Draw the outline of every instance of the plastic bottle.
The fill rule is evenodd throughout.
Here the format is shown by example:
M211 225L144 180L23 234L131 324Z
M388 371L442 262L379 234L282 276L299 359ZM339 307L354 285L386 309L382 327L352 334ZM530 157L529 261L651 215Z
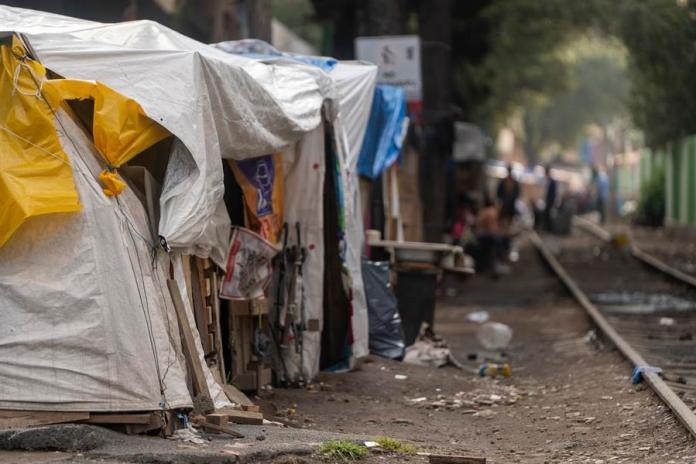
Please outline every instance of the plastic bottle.
M508 326L504 324L496 322L488 322L481 325L481 326L477 333L477 338L483 347L489 350L500 350L506 348L510 343L512 336L512 329Z
M479 369L479 375L482 377L488 376L493 377L500 375L507 378L511 376L511 368L510 364L506 363L501 364L493 363L483 363Z

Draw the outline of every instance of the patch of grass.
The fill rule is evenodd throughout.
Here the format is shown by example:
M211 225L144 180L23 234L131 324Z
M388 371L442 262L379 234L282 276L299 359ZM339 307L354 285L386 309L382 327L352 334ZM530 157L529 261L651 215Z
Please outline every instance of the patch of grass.
M401 454L410 455L416 453L416 448L413 444L405 443L395 439L387 437L377 437L374 441L379 444L380 447L386 451Z
M337 459L347 462L361 459L367 457L369 454L369 450L364 446L345 440L332 440L324 443L320 446L319 453L326 457Z

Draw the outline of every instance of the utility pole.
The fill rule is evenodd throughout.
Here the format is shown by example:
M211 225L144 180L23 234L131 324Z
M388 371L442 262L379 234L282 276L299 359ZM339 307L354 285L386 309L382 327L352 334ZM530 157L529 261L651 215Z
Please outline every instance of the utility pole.
M423 140L421 152L421 195L423 204L427 205L423 213L425 238L429 241L440 241L445 230L446 223L447 181L447 165L451 158L453 139L453 124L450 108L452 100L451 56L453 0L421 0L419 6L419 25L422 48L423 112Z

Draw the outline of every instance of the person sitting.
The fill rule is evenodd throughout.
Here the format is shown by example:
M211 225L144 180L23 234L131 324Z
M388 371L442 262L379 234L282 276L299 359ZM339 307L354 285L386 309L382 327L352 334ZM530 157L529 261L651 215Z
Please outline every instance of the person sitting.
M499 209L487 196L484 200L484 205L479 212L477 216L476 229L476 241L478 250L476 263L478 271L484 271L492 268L494 275L504 273L505 269L501 262L504 259L506 246L505 239L501 230Z
M459 205L451 233L452 241L454 245L462 246L464 248L475 242L474 230L476 223L476 217L473 203L465 198L460 198Z

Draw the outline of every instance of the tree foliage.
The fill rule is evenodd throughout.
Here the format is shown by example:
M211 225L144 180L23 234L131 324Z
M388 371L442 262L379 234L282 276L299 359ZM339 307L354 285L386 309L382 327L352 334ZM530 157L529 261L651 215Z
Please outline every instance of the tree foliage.
M616 12L619 19L615 32L630 51L632 88L630 107L635 124L643 130L649 145L658 146L696 132L696 45L696 6L694 2L673 0L648 0L636 1L622 0Z
M610 111L622 111L608 89L613 86L626 104L634 124L643 131L650 146L660 146L696 131L696 25L696 0L457 0L452 3L452 51L455 101L465 119L492 128L520 110L529 112L527 126L538 120L540 132L533 135L541 144L547 137L546 133L555 134L562 143L570 143L581 119L604 118ZM403 31L417 33L413 19L424 0L311 0L317 18L332 25L334 52L341 58L352 58L352 41L356 35L368 34L376 18L371 13L380 2L391 5L383 11L398 11ZM619 86L621 67L607 57L588 58L581 62L565 60L562 53L569 45L587 36L604 37L607 43L616 40L625 46L627 60L626 65L631 91L627 98L625 87ZM596 93L583 99L587 91ZM609 100L606 106L601 103L604 98ZM579 114L571 115L573 107Z
M617 86L620 69L603 58L594 58L594 62L575 63L565 62L558 52L583 36L602 36L620 41L627 50L631 94L627 101L633 123L645 133L648 144L657 146L696 132L696 45L696 2L687 0L584 0L580 2L569 2L565 0L491 0L467 22L485 24L487 54L474 66L469 65L465 57L455 65L457 85L462 100L470 99L469 89L484 89L486 99L470 112L470 116L493 126L520 109L528 111L526 126L538 124L541 131L554 134L564 143L571 141L567 130L576 131L578 125L566 120L567 126L560 123L570 113L564 109L573 106L579 113L588 112L605 116L609 108L601 106L601 94L590 100L581 97L592 88L582 88L582 83L599 82L606 78L605 87ZM616 111L620 110L611 94L600 88ZM541 140L547 135L536 133L531 136ZM559 119L551 116L559 111L564 116ZM620 97L624 90L616 88ZM549 125L539 119L548 119Z

